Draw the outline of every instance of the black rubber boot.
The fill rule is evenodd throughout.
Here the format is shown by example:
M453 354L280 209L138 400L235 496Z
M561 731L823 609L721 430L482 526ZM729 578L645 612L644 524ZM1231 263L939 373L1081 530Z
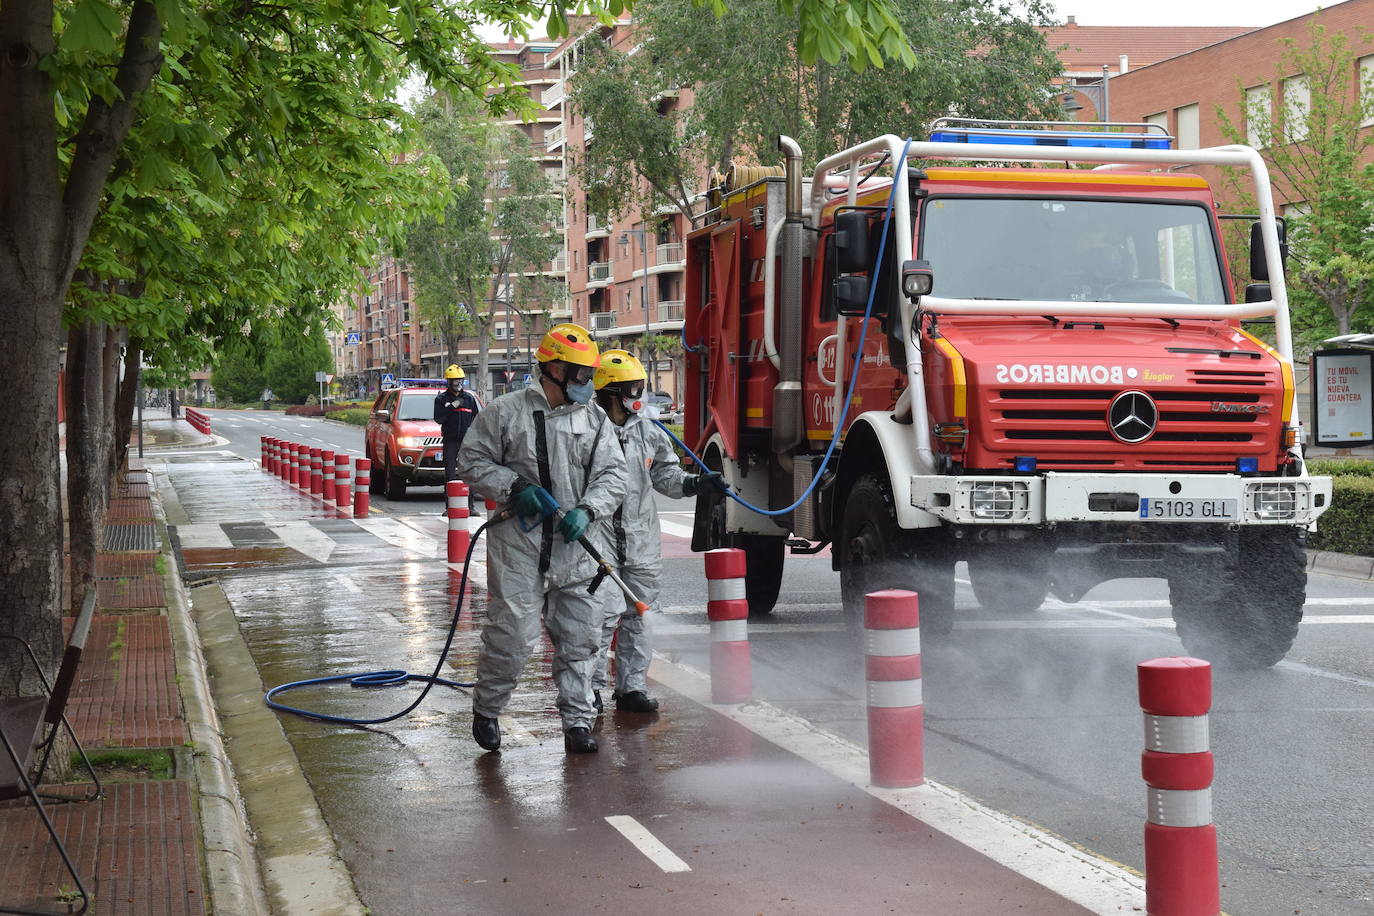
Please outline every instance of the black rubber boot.
M604 709L603 699L599 690L593 690L593 705L599 717L603 713Z
M493 717L487 717L473 712L472 729L473 738L479 746L488 751L495 751L500 748L501 740L501 734L498 719Z
M621 711L639 713L656 713L659 708L659 702L655 699L651 698L643 691L632 691L627 693L615 695L616 708Z
M594 753L598 751L598 744L595 738L591 734L589 729L585 727L575 727L565 730L565 752L571 754Z

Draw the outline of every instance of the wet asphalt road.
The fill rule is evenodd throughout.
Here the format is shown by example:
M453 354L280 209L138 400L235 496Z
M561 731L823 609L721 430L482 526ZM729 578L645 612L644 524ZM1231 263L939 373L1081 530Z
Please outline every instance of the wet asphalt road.
M668 842L680 856L710 848L710 831L744 835L754 869L717 877L743 892L712 911L838 912L912 908L897 886L870 887L853 899L808 898L806 876L788 894L788 848L813 864L856 842L852 824L828 826L816 851L798 840L799 824L778 833L801 810L771 812L769 829L756 828L730 814L766 765L772 777L784 770L749 753L731 758L730 737L684 700L667 695L665 715L650 724L610 719L605 752L593 760L568 761L562 753L544 662L530 664L512 710L523 731L496 764L469 742L467 698L446 690L386 737L289 719L285 724L367 902L379 913L418 911L416 867L483 892L471 902L521 912L555 889L544 881L490 898L488 884L510 885L491 863L574 862L580 901L619 910L638 901L659 910L687 885L652 868L616 836L591 827L618 790L661 837L653 819L674 818L689 843ZM1144 580L1106 583L1077 605L1048 604L1034 615L996 618L981 611L964 583L958 592L961 623L949 639L925 647L927 775L1138 870L1144 793L1138 769L1142 730L1134 693L1134 665L1142 659L1182 652L1169 624L1163 583ZM1223 906L1230 913L1374 914L1374 585L1313 573L1303 631L1289 659L1271 671L1216 675L1211 731L1217 766L1213 811L1221 843ZM226 572L221 579L268 684L326 672L394 666L427 671L441 641L455 585L437 562L416 557L400 528L441 537L439 489L421 488L397 506L374 496L382 525L372 532L337 526L326 567L309 558ZM845 639L837 602L838 576L821 557L791 558L777 614L751 627L756 695L795 711L820 727L861 743L864 739L861 666ZM268 477L197 503L195 480L229 459L208 455L169 463L171 478L194 523L220 525L234 545L294 543L323 553L323 542L299 526L319 510ZM679 537L691 520L685 506L665 501L665 576L657 645L664 655L704 670L708 665L701 565ZM261 434L360 450L361 429L274 414L214 411L216 431L232 441L221 450L256 458ZM341 690L294 694L304 702L362 714L398 708L397 694ZM575 788L582 774L608 776L600 807L588 812ZM723 790L719 806L673 787L669 771ZM417 810L435 843L414 846ZM851 803L820 793L806 807ZM332 542L327 518L305 526ZM456 676L471 671L471 654L459 651ZM502 824L501 841L489 849L480 840ZM471 617L465 614L463 645L472 644ZM517 827L530 839L511 846Z

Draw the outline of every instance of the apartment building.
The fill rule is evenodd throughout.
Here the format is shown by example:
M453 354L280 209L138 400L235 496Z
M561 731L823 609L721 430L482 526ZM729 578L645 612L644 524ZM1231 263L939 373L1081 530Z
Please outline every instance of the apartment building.
M651 387L674 396L680 390L681 366L676 352L646 354L643 346L646 335L680 338L682 332L685 272L684 238L691 227L689 218L672 205L649 213L633 212L611 224L588 212L586 199L574 178L568 181L565 203L569 303L573 320L589 328L603 348L622 347L641 357L650 375ZM570 168L575 152L595 143L595 125L579 114L568 98L582 53L590 42L602 42L623 53L634 53L634 33L628 18L613 26L595 25L564 42L550 59L558 68L559 80L544 101L561 116L560 125L548 135L550 148L559 150ZM692 105L690 89L666 88L658 97L659 110L667 117Z

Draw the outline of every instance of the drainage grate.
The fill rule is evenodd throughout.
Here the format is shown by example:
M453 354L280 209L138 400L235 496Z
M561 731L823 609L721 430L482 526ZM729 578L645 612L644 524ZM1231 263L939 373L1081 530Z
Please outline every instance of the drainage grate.
M149 524L117 524L104 526L104 549L108 551L144 551L155 550L157 546L155 526Z

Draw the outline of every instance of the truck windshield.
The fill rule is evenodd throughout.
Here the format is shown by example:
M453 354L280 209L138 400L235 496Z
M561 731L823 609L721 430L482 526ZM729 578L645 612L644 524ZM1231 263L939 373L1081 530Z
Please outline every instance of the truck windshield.
M1021 300L1212 304L1225 303L1225 289L1207 211L1200 205L1106 200L932 197L924 207L920 254L934 269L936 295L953 298Z

